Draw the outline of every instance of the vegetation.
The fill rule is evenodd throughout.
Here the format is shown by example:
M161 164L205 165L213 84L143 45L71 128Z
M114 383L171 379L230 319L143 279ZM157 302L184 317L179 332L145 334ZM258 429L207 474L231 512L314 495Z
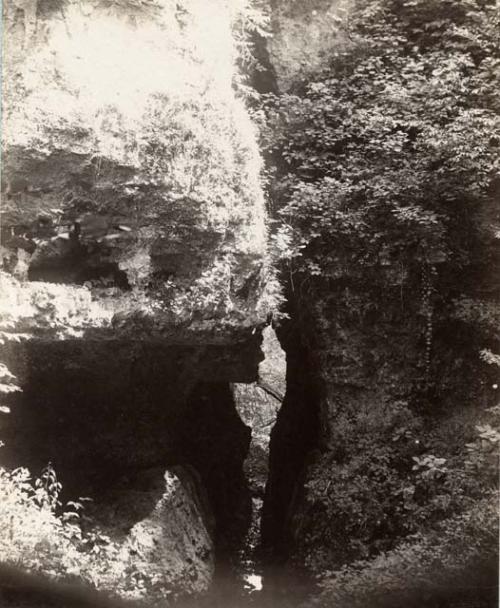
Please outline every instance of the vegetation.
M408 3L400 0L357 1L346 22L351 45L332 59L331 69L293 94L269 99L266 109L272 132L267 148L279 158L279 178L273 184L273 197L281 222L280 241L290 243L285 252L293 261L294 269L336 277L379 265L400 264L404 267L448 263L448 268L459 269L470 263L471 241L463 234L485 201L493 199L499 156L498 73L498 12L494 3L477 0L458 1L416 0Z
M157 572L143 572L137 567L135 558L136 548L111 538L101 530L98 523L84 514L84 502L90 499L81 498L77 501L68 501L64 506L60 499L62 487L52 466L49 462L38 478L32 479L30 472L25 468L10 470L0 466L0 564L17 567L31 573L40 573L51 578L68 582L85 582L92 588L100 589L132 599L141 599L154 585L154 595L164 599L169 597L173 589L171 582ZM19 390L15 377L4 364L0 364L0 395L4 396ZM0 407L0 416L8 415L11 409L3 403Z
M17 469L11 472L0 468L0 518L3 523L0 534L2 547L0 559L3 564L18 566L31 573L42 573L46 576L68 582L85 582L91 587L122 595L131 599L140 599L144 594L147 584L152 582L145 573L138 572L134 567L130 548L115 541L98 529L94 522L85 529L80 520L84 500L68 502L63 509L59 499L61 485L57 480L54 470L49 464L39 479L33 481L27 469ZM155 580L157 594L167 596L172 590Z
M381 552L393 550L400 539L427 532L448 518L457 518L463 513L479 511L481 505L491 509L495 502L498 479L498 450L500 439L499 406L485 412L482 424L478 423L471 429L464 420L462 413L434 428L407 409L399 405L386 407L384 413L376 408L363 409L354 417L338 415L339 435L343 437L344 461L341 465L329 451L315 465L307 485L308 501L312 504L305 542L309 550L308 560L311 567L329 570L336 564L371 558ZM486 533L495 537L494 527Z
M499 367L496 292L488 275L496 261L493 246L500 229L494 224L495 200L499 192L500 75L499 12L493 0L356 0L338 21L348 40L331 59L330 67L286 95L262 97L262 144L276 164L268 184L276 229L272 237L292 297L300 301L311 343L323 330L307 309L328 300L327 312L345 310L362 318L369 306L384 307L381 293L402 294L398 310L409 304L419 320L407 330L419 332L422 365L415 366L412 386L397 387L402 397L384 400L377 397L336 412L334 441L313 456L303 491L306 510L296 528L305 562L319 574L321 605L350 606L407 605L413 592L435 594L475 566L489 573L496 554L495 502L498 492L498 450L500 442L500 406L496 404L497 383L484 381ZM245 102L256 99L233 63L254 67L249 32L266 33L266 19L243 0L232 15L234 40L227 46L231 77L207 80L205 93L187 88L171 96L152 96L140 122L124 129L111 109L102 112L103 151L117 162L134 153L133 161L147 169L144 183L123 186L144 213L150 203L150 189L160 185L166 191L162 209L176 208L176 224L198 222L217 235L229 235L229 246L221 249L195 281L158 277L165 303L179 321L226 319L232 313L239 323L255 308L264 315L282 299L272 268L260 269L248 289L259 294L259 302L234 299L232 286L240 268L237 253L260 256L266 237L262 211L261 164ZM27 470L0 471L0 559L57 577L75 578L130 598L171 595L169 573L136 569L133 547L103 534L95 522L84 520L80 501L61 505L59 484L51 465L33 482ZM101 238L129 253L132 228L94 222L103 209L97 206L94 213L78 217L54 208L39 235L21 235L16 247L56 247L54 243L67 240L74 221L82 223L81 242L86 245ZM456 319L464 337L473 336L467 363L443 362L433 343L438 322L449 332ZM124 265L131 285L149 289L151 258L142 243ZM177 5L173 26L180 41L172 54L177 56L189 24L187 12ZM14 375L0 363L0 394L17 391ZM51 302L40 314L47 323L56 322ZM320 360L318 378L328 384L328 364ZM437 382L448 386L446 407L436 389ZM198 2L199 23L208 23L204 2ZM202 34L203 50L210 54L213 38ZM353 294L335 302L337 285ZM481 379L468 387L468 379L481 368ZM114 129L119 131L121 148L114 149ZM10 321L0 340L17 329ZM201 69L195 60L191 66L198 77Z
M64 30L72 33L58 38L59 21L48 19L47 47L35 57L6 53L6 75L14 84L5 103L5 139L2 253L4 267L21 278L83 284L104 298L122 298L125 307L152 317L156 312L155 301L161 299L161 310L176 324L226 320L236 325L256 312L261 319L274 296L263 289L273 269L264 268L266 244L265 207L261 177L262 161L256 141L256 132L245 103L251 92L242 73L253 65L251 36L266 29L266 17L248 0L218 1L213 5L198 0L156 6L150 2L104 2L108 17L86 16L72 9L65 13ZM42 155L44 162L33 172L16 159L16 145L26 150L26 157ZM17 73L15 58L28 63L36 79L28 84ZM66 157L78 152L78 168L66 166L53 151ZM38 180L50 182L52 195L36 190ZM137 18L144 27L140 36L126 22ZM237 282L253 281L250 298ZM70 173L72 178L59 182L53 178L54 161L56 175ZM9 48L17 46L14 32L5 40ZM54 43L57 48L57 60L47 48Z
M318 602L324 601L329 605L334 601L339 608L369 606L377 607L421 606L433 598L449 599L451 588L455 607L465 600L465 605L483 605L482 596L495 604L495 588L492 584L496 572L497 511L495 501L480 502L472 509L445 521L434 530L427 533L419 533L406 539L397 549L383 553L372 560L359 561L335 572L327 573L321 584L322 590ZM462 580L462 584L457 585L457 580Z
M263 107L267 122L262 141L277 166L269 184L276 221L274 241L282 261L283 275L312 349L328 351L321 341L333 325L341 341L347 319L364 319L372 308L388 319L383 340L401 341L400 335L389 336L391 326L408 321L406 333L416 332L422 361L411 369L410 387L394 372L391 390L402 397L384 400L375 395L353 407L335 411L333 438L308 470L303 509L294 523L295 540L312 570L322 573L324 605L373 605L366 597L428 582L438 561L455 575L481 555L495 556L495 526L490 507L497 491L498 407L494 407L496 385L484 364L495 365L498 342L494 244L498 234L494 213L498 190L500 107L496 95L500 82L499 11L490 0L356 0L340 21L348 42L331 58L330 67L285 95L265 97ZM402 367L412 361L412 351L401 342L397 347L388 346L376 362L383 367L400 351ZM330 381L326 355L318 370L321 383ZM434 347L438 324L448 351ZM354 344L346 359L357 357ZM481 341L490 348L480 355ZM357 379L347 378L355 392ZM360 332L370 330L359 321ZM385 348L374 343L373 352Z

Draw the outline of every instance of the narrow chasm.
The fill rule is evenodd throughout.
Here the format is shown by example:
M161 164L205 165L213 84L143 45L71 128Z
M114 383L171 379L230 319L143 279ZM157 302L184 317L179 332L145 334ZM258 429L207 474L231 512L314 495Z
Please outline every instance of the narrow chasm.
M285 386L286 360L274 330L269 326L263 333L263 350L265 357L259 367L259 380L254 384L233 384L236 406L242 420L250 427L252 435L248 455L244 464L245 475L248 480L252 501L252 520L247 535L238 555L238 564L243 578L251 588L253 586L258 589L261 585L262 569L261 523L265 497L265 490L269 474L269 455L271 431L275 423L284 398Z
M270 437L269 470L261 527L263 547L272 555L275 561L286 557L293 540L291 533L290 519L302 476L310 455L317 445L319 409L318 391L310 361L308 350L293 319L281 323L278 333L279 339L286 353L287 362L286 375L286 392Z
M304 354L298 346L297 337L290 324L277 328L267 327L263 332L262 349L265 357L259 366L258 381L251 383L232 383L233 415L238 414L248 433L249 443L242 471L219 470L212 474L229 476L229 481L221 486L228 494L221 493L216 479L207 477L206 468L202 461L193 463L206 481L217 521L222 522L223 528L218 536L214 582L209 591L194 599L184 598L179 603L180 608L206 606L218 608L253 606L275 608L292 608L301 604L310 594L313 588L311 580L303 571L286 561L287 545L291 540L287 535L287 520L292 512L294 496L311 447L316 439L315 407L313 386L307 384L309 376L297 372ZM210 442L219 436L215 428L207 428L202 424L203 431ZM191 435L196 445L204 445L195 432ZM227 393L218 395L219 399L231 399Z

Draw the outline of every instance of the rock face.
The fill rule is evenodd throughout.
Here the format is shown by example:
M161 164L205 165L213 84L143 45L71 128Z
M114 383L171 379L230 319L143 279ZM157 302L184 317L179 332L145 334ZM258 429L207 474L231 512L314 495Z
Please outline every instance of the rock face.
M439 269L441 301L434 306L432 325L432 362L426 360L427 319L423 313L417 283L391 286L381 268L371 281L357 282L354 272L338 281L318 282L309 291L289 293L289 318L277 333L287 354L287 391L271 437L269 473L264 504L262 534L265 543L292 560L339 568L352 560L363 559L362 550L389 546L405 533L405 517L399 497L415 470L411 468L424 456L438 454L451 466L463 466L463 446L473 440L488 411L496 405L496 369L478 359L484 344L498 340L498 330L455 304L445 286L449 279L446 269ZM487 294L492 306L497 293L495 284L484 281L479 292L469 292L470 301L477 302ZM472 277L464 272L462 285Z
M333 51L340 52L345 40L345 31L338 27L346 21L351 0L310 0L306 2L299 0L271 0L271 24L272 34L267 43L269 60L276 77L278 88L281 92L286 92L295 85L300 85L309 74L320 71L328 66Z
M474 425L495 402L495 370L480 361L479 353L488 343L495 352L498 347L498 286L492 268L498 268L498 248L492 237L493 205L485 205L456 229L468 244L460 274L452 264L433 262L431 280L412 260L403 271L392 261L383 262L364 272L343 255L341 238L325 245L323 276L296 272L290 285L290 268L283 273L290 319L281 324L277 334L287 355L287 386L285 399L272 434L269 477L264 505L263 540L288 557L328 571L358 559L365 559L408 533L402 515L406 498L396 498L396 487L401 495L419 457L440 452L446 460L464 456L464 447L474 434ZM273 2L273 35L268 44L269 56L281 93L307 83L309 77L328 66L328 58L342 51L343 39L325 35L330 17L335 23L349 3L327 2L277 2Z
M2 415L3 464L30 466L35 474L51 460L68 495L92 495L114 486L119 478L158 466L193 466L206 490L214 517L216 542L223 544L222 531L236 538L248 520L249 501L242 470L250 434L236 413L229 384L257 379L262 325L266 322L267 266L265 212L256 135L239 86L242 78L236 67L246 49L244 3L214 0L123 2L65 0L58 2L12 0L4 4L1 298L0 338L5 347L0 358L16 376L22 392L10 396L11 415ZM170 495L158 503L151 518L134 529L166 570L173 569L175 578L198 572L196 583L186 583L187 590L208 585L213 555L199 516L188 518L181 485L167 478ZM193 532L176 539L169 558L162 540L153 548L153 536L166 534L163 519L167 510Z
M199 472L205 486L215 517L215 533L220 553L230 552L237 549L250 523L251 507L251 500L247 482L243 470L243 465L250 446L251 432L238 415L231 387L224 383L203 382L198 384L188 399L182 438L185 460Z
M10 347L6 357L24 390L10 398L11 414L3 416L2 439L6 443L2 456L3 462L13 466L21 464L39 472L50 460L58 472L68 495L94 495L128 471L137 471L156 465L191 463L198 469L215 500L227 501L248 449L249 431L237 416L228 383L217 382L217 367L232 351L214 347L194 349L139 342L62 342L28 342ZM231 513L230 503L222 507Z
M107 495L101 496L98 514L103 530L119 547L116 558L124 572L135 572L144 579L141 592L136 590L130 597L144 596L158 602L175 593L199 593L207 589L210 584L214 569L213 521L209 503L199 477L195 471L180 467L173 467L165 472L160 469L144 471L140 475L124 479ZM109 560L109 575L103 574L103 579L98 586L115 594L118 587L121 597L127 597L126 580L115 579L113 560Z
M172 1L141 3L78 2L38 3L9 2L4 5L5 21L3 81L3 203L2 238L4 265L21 277L41 281L82 285L124 322L137 311L163 329L183 323L203 330L214 321L252 326L262 318L258 302L263 290L265 244L264 205L260 179L260 162L254 131L242 100L234 93L238 41L232 34L243 17L231 3L192 1L183 9Z
M269 467L261 525L262 543L280 553L285 551L291 528L289 518L293 512L294 495L301 482L305 465L313 449L317 446L318 438L319 410L318 384L316 375L313 371L313 352L305 337L297 328L294 311L290 310L290 320L278 328L278 335L283 349L286 353L286 393L271 433L269 463Z

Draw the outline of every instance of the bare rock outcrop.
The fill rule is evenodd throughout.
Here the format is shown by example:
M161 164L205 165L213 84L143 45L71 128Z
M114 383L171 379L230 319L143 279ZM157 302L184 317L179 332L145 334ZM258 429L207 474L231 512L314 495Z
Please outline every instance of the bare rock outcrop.
M281 92L289 91L294 85L300 85L310 75L328 67L333 52L341 52L342 47L348 42L345 26L348 19L349 6L352 0L310 0L306 1L296 0L271 0L271 26L272 34L267 43L267 47L270 64L275 74L278 88Z
M146 470L131 478L126 478L107 495L103 496L97 510L103 529L116 545L116 565L109 559L107 571L103 570L99 588L115 593L117 588L123 598L138 599L142 597L159 602L180 593L199 593L205 591L211 583L214 567L214 523L209 503L199 476L193 468L173 467L164 471L157 469ZM116 570L124 574L116 580ZM134 589L127 592L127 586L132 587L132 581Z

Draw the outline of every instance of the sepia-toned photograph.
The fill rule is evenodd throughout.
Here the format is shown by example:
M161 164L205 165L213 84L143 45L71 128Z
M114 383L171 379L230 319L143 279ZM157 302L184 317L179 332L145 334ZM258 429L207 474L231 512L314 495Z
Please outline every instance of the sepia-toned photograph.
M3 0L1 25L0 290L0 608L499 608L500 311L500 0Z

